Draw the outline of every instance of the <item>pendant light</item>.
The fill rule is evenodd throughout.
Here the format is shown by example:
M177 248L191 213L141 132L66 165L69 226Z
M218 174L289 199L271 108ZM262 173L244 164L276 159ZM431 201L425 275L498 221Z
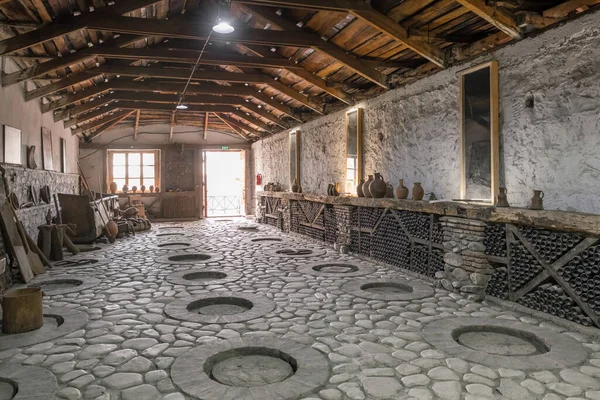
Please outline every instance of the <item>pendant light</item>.
M216 23L213 27L214 31L221 34L228 34L234 32L235 28L228 22L231 17L230 12L231 4L230 0L219 0L218 7L218 14Z

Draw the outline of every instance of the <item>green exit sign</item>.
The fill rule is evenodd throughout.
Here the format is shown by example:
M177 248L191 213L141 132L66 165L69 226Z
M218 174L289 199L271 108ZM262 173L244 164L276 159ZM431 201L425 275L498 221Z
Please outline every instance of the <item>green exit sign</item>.
M221 149L224 150L229 150L229 146L221 146Z

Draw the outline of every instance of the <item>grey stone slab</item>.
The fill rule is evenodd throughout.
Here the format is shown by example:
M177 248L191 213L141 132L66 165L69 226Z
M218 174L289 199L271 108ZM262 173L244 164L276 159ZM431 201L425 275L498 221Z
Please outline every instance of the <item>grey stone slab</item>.
M432 296L435 291L430 285L418 280L410 280L397 278L391 279L378 279L352 280L344 284L341 288L346 293L356 296L373 300L396 301L414 300L421 299Z
M55 398L54 394L57 390L57 383L56 379L52 373L44 368L5 363L0 366L0 379L13 385L16 395L11 399L16 400L51 400Z

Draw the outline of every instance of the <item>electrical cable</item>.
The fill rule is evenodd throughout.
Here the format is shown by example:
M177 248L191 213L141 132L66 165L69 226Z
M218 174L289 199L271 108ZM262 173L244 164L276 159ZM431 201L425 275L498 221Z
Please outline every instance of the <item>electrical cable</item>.
M193 67L190 75L185 85L176 107L176 110L182 103L183 99L191 81L196 70L200 62L202 56L208 44L211 37L213 31L211 30L209 33L207 38L203 46L194 66Z

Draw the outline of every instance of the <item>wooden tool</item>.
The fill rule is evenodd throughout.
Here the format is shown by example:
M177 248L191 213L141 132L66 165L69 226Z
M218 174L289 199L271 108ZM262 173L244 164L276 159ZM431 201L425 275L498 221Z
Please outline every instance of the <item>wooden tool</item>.
M13 215L13 211L12 207L8 201L5 201L0 208L0 216L2 221L4 237L7 242L9 249L18 263L20 272L25 283L28 283L34 276L27 254L16 225Z
M24 228L17 216L15 211L16 210L12 209L12 213L15 221L16 226L27 255L32 271L36 276L45 272L44 266L37 253L36 253L31 249L27 240L27 233Z

